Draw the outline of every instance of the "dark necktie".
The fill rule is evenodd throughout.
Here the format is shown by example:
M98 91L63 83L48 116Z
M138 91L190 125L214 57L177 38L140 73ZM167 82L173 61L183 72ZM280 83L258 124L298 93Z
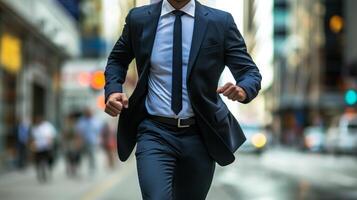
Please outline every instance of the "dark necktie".
M173 45L173 55L172 72L172 76L171 107L173 111L177 114L182 110L182 25L181 16L184 15L184 12L177 10L173 11L173 13L176 16L174 24Z

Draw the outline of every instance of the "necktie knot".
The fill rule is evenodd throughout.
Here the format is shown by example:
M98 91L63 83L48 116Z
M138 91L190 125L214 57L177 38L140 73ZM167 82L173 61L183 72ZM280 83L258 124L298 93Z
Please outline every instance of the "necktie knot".
M171 12L177 17L180 17L184 15L186 13L184 12L179 10L175 10Z

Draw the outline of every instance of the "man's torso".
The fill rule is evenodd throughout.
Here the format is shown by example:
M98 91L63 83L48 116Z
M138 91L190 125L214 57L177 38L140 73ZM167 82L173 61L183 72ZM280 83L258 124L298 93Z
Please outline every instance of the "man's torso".
M152 52L150 62L151 64L148 83L148 92L146 100L146 106L148 113L152 115L176 118L188 118L194 115L189 97L188 97L186 84L187 70L188 63L192 40L194 22L195 2L196 1L192 0L181 9L179 9L185 13L181 18L182 22L182 75L182 111L177 115L171 110L172 84L172 78L173 42L175 15L171 12L175 10L167 0L164 0L163 3Z

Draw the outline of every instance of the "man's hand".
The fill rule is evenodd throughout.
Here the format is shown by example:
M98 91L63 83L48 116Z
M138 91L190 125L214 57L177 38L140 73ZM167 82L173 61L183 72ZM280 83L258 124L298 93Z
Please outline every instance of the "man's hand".
M242 102L246 100L247 96L246 92L240 87L229 82L230 83L226 83L224 86L217 89L217 93L223 94L225 96L229 99L233 101L237 101Z
M118 116L121 112L123 108L128 108L128 99L125 93L114 93L110 95L106 103L105 112L110 115L114 117Z

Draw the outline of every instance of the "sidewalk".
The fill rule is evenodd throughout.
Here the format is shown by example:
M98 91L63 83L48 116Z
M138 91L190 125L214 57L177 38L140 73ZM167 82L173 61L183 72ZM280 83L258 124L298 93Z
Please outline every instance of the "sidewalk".
M333 184L342 187L355 187L357 184L357 163L356 157L350 156L336 156L329 154L321 154L302 152L285 148L277 148L268 151L264 154L262 156L260 160L265 167L284 174L309 180L310 182L317 183Z
M80 176L77 178L70 178L66 175L64 158L61 156L57 162L52 174L52 178L47 184L42 184L37 181L34 167L32 165L23 171L9 172L10 173L0 175L0 199L4 199L8 200L17 199L36 200L41 199L62 200L75 199L73 200L81 199L86 200L97 199L126 176L133 167L122 168L118 162L117 167L113 170L108 169L106 166L106 159L104 153L98 150L97 157L97 169L95 174L89 175L88 165L86 157L83 158L81 167L79 171ZM132 160L129 160L126 166L134 164Z

